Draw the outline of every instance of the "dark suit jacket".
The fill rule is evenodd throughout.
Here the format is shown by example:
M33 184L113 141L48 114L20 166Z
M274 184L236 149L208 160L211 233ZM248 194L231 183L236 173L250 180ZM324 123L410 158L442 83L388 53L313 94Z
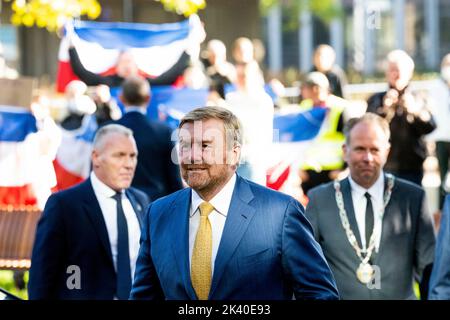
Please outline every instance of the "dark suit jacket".
M313 227L316 239L322 247L323 251L336 279L338 289L342 299L414 299L413 282L415 276L421 278L424 268L433 262L435 243L435 239L432 218L428 211L424 191L416 185L401 179L396 179L391 198L386 208L382 223L382 232L379 251L374 257L373 264L380 268L380 289L370 289L356 279L356 271L360 263L355 251L348 240L341 222L335 198L335 191L332 182L312 189L308 194L310 200L306 209L306 215ZM351 196L351 188L348 179L344 179L341 184L345 207L351 228L356 237L360 247L362 247Z
M250 182L238 176L215 262L209 300L292 299L294 293L298 299L338 299L338 294L333 277L323 255L320 247L313 237L311 227L303 213L303 207L291 197ZM196 295L191 283L189 260L189 218L191 195L191 189L187 188L157 201L149 207L141 240L141 246L131 295L130 299L141 299L196 300Z
M72 188L54 194L49 198L37 227L36 236L33 250L28 289L29 299L113 299L116 289L116 273L113 263L108 233L100 207L89 179L88 180ZM131 188L125 191L136 213L142 228L143 212L149 203L146 195L135 189ZM78 266L81 274L81 289L68 289L67 281L74 271L67 272L70 265Z
M171 139L172 131L167 125L147 119L147 117L139 112L133 111L127 113L115 123L122 125L133 130L138 150L138 161L134 178L132 182L132 186L145 192L152 201L176 191L183 187L179 170L179 166L172 161L171 154L174 149L174 144Z
M447 193L442 213L435 254L435 259L431 275L429 286L429 300L450 300L450 223L450 195Z

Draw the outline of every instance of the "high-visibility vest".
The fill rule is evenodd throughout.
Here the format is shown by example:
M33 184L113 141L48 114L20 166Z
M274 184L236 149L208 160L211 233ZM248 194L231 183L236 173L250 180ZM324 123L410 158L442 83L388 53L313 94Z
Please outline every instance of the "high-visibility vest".
M344 103L334 103L331 107L327 107L327 112L321 128L317 136L312 140L310 146L305 151L303 159L301 163L301 169L306 170L313 170L317 172L324 170L333 170L342 169L344 164L342 146L345 140L344 134L337 131L339 120L345 107ZM300 105L301 111L306 111L314 107L311 99L304 99Z

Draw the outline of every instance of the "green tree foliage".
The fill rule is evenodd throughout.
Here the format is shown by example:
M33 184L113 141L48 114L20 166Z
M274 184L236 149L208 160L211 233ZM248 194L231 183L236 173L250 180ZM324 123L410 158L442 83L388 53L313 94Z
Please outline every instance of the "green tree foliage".
M155 0L163 4L165 10L170 12L174 12L180 15L185 15L183 16L188 17L192 14L196 13L200 10L206 8L206 0Z
M31 27L36 26L40 28L46 28L51 32L59 30L65 23L69 19L78 18L97 19L101 12L101 6L98 0L3 0L10 3L13 13L10 20L13 25ZM179 14L187 17L206 7L206 0L153 0L160 2L163 6L165 10Z
M6 0L11 3L11 6L13 13L11 17L11 23L17 26L24 26L29 27L36 26L40 28L46 28L50 31L56 31L63 26L67 19L76 18L84 16L90 19L95 19L101 14L101 6L97 0Z

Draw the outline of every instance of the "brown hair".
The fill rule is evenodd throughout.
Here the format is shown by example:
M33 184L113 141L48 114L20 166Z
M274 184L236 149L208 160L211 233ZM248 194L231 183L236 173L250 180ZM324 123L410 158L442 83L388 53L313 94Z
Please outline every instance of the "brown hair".
M207 107L203 107L197 108L187 113L182 119L179 125L179 129L186 123L190 123L203 120L214 119L222 120L224 125L225 132L228 134L232 134L232 137L234 144L242 145L242 126L238 118L230 111L224 108L220 107L215 107L209 106Z
M123 82L122 87L122 96L125 101L130 105L137 106L143 106L147 102L150 95L150 86L147 80L141 77L133 76L128 78Z

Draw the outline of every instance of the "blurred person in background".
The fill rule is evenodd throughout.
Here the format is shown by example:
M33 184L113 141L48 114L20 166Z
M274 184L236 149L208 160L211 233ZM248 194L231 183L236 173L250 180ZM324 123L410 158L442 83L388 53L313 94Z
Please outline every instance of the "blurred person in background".
M67 86L65 90L65 96L68 115L63 119L61 123L61 127L66 130L77 130L84 126L88 120L89 117L85 116L93 115L96 111L97 107L93 100L87 95L87 90L88 88L84 82L77 80L72 80Z
M305 195L311 189L321 184L334 180L344 168L344 161L342 155L342 145L344 141L343 129L344 123L344 111L348 103L346 100L330 94L329 83L325 75L319 72L311 72L306 77L301 86L301 94L304 99L300 102L300 111L306 111L315 108L324 108L327 112L319 133L313 140L308 148L305 152L300 171L301 186Z
M330 86L330 93L341 98L345 98L345 87L347 84L347 79L345 74L343 70L335 63L336 59L336 54L334 49L330 46L325 44L320 44L316 49L313 56L313 64L314 66L312 71L317 71L323 73L327 78L329 82Z
M208 88L209 84L208 79L203 70L202 66L198 64L196 64L189 67L184 71L182 79L182 83L185 88L188 88L196 90Z
M221 41L217 39L213 39L208 42L206 54L207 61L206 74L209 79L210 87L215 90L219 94L221 98L225 98L225 86L234 82L235 81L236 73L234 66L226 60L227 56L226 55L227 53L225 44Z
M111 96L110 90L108 86L103 85L96 86L88 93L92 98L96 105L95 118L96 116L97 124L100 126L107 122L114 120L118 120L122 115L121 111L115 100Z
M265 82L263 73L258 63L255 58L255 53L253 44L251 40L245 37L240 37L235 40L233 46L232 54L235 64L236 69L240 65L245 65L250 64L254 65L250 68L253 68L255 73L253 81L259 86L263 87Z
M430 89L429 94L433 102L431 105L431 109L436 125L436 129L426 137L436 143L436 155L438 160L441 183L440 190L439 209L442 209L445 196L448 191L446 188L446 179L449 167L450 151L450 53L442 58L441 67L441 77L433 85Z
M227 94L225 100L230 111L234 113L242 123L243 131L243 143L245 147L242 152L241 162L237 170L238 174L247 179L265 186L266 184L266 172L268 168L268 157L272 143L273 137L273 125L274 107L273 102L269 95L265 92L259 81L260 71L257 64L251 63L239 64L236 67L236 84L237 90Z
M57 182L53 162L56 157L57 151L62 141L62 132L53 119L50 114L50 99L44 94L40 94L34 98L31 109L37 121L38 132L36 133L38 138L38 153L33 156L29 155L32 159L35 168L34 172L33 187L36 196L39 209L43 210L46 203L52 192L52 188L56 186Z
M146 116L147 107L151 98L150 93L150 86L144 78L140 77L130 77L125 80L122 86L122 90L119 98L125 107L125 113L122 118L115 122L132 130L136 143L138 151L138 162L135 175L132 182L132 186L145 192L151 201L155 200L183 188L179 167L176 158L172 158L172 153L175 148L172 139L172 132L171 128L162 122L149 120Z
M118 57L115 69L116 69L116 74L105 76L88 71L83 65L72 42L71 41L69 50L70 62L72 68L76 76L85 83L90 86L94 86L102 84L112 87L119 87L126 78L132 76L136 76L140 74L138 67L134 58L130 51L122 51ZM166 72L155 78L146 78L148 82L154 85L169 85L173 84L189 65L192 57L186 52L184 52L176 63L168 70Z
M415 183L421 185L424 172L423 167L423 163L427 156L427 152L424 140L424 136L432 132L436 127L433 117L428 109L428 102L413 93L409 86L414 70L414 62L410 56L403 50L393 50L387 56L387 61L386 78L389 86L388 90L383 92L372 95L368 100L367 112L371 112L380 115L387 120L390 125L391 137L391 150L385 166L385 170L392 173L398 177Z

